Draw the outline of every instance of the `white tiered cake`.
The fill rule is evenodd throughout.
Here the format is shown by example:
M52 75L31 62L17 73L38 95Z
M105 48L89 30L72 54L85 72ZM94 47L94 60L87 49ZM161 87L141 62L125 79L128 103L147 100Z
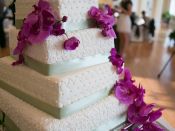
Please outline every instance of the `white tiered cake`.
M49 36L45 42L43 43L27 47L25 51L25 64L13 67L11 64L14 60L14 58L10 56L0 59L0 108L5 114L5 120L4 125L10 130L17 131L15 130L28 131L77 131L108 130L113 128L124 121L125 121L125 115L126 107L118 102L118 100L111 94L111 90L118 77L116 73L108 59L110 49L114 47L114 42L113 38L102 37L100 30L95 28L88 28L88 20L87 13L91 6L98 6L98 0L50 0L50 2L55 8L58 7L60 17L61 16L67 15L69 19L65 27L68 31L67 36L76 36L80 41L79 47L74 51L66 51L62 49L62 44L66 37L64 36ZM19 14L19 10L23 9L27 1L17 0L17 18L23 19L28 12L27 7L23 14ZM10 46L11 52L16 47L18 30L15 29L11 31L10 38ZM32 0L27 2L32 3Z

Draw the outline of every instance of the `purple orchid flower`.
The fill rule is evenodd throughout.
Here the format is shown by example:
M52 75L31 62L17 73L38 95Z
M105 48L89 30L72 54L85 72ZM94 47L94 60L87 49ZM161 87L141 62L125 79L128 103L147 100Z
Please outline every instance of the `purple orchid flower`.
M19 31L18 38L18 44L14 51L15 56L16 55L18 54L18 55L22 54L22 53L24 49L27 45L28 44L35 44L43 42L50 34L50 32L55 21L55 19L52 11L51 8L50 4L46 1L42 0L39 0L39 1L38 5L35 5L34 8L35 10L28 15L26 19L24 19L23 25L20 32Z
M142 114L141 111L143 106L145 106L145 103L141 103L144 105L140 106L135 106L137 105L133 104L129 106L127 114L129 122L133 123L134 124L142 124L146 122L148 120L149 116L147 115Z
M98 17L101 13L101 11L97 8L93 6L93 8L92 6L88 12L88 15L92 18L96 20L97 20Z
M147 105L145 104L141 106L139 107L141 107L139 112L140 116L148 116L155 106L155 104L151 104Z
M136 95L137 93L135 100L135 104L138 106L142 105L143 102L144 104L144 99L145 89L143 89L143 88L140 84L136 91Z
M132 102L133 104L136 96L136 92L135 91L137 87L131 83L127 83L121 82L122 83L118 83L114 86L115 88L115 95L121 103L128 105L132 104Z
M165 131L163 128L158 125L159 124L153 123L148 122L144 124L143 125L142 130L140 131Z
M50 3L49 5L48 1L43 0L39 0L37 8L41 10L43 9L48 10L52 9L51 8Z
M128 68L124 68L124 78L121 80L120 81L128 83L129 82L130 83L134 83L135 81L136 80L132 80L132 75L129 69Z
M152 111L149 115L150 119L149 117L149 122L154 122L159 119L162 115L162 111L165 109L161 108L155 111Z
M109 5L105 5L105 10L107 10L107 14L111 16L114 14L114 13L110 6Z
M38 3L38 8L35 8L35 11L28 15L28 16L24 22L24 24L25 24L29 23L31 27L30 29L30 33L28 37L28 41L32 44L35 44L43 42L50 34L50 33L53 28L54 22L55 24L55 19L53 13L54 12L51 12L50 8L47 7L46 4L42 4L43 0L40 0L39 5ZM43 5L44 7L41 6Z
M111 54L111 56L109 58L110 62L117 68L117 73L120 74L122 73L123 69L124 62L122 57L118 54L115 48L112 48L110 52Z
M107 27L109 28L104 28L102 31L103 36L111 38L116 38L116 34L112 27Z
M115 18L112 16L104 14L100 14L98 17L98 22L101 26L105 28L105 27L109 26L112 27L115 23Z
M62 21L63 22L67 22L68 18L67 16L63 16Z
M112 9L108 6L106 6L105 10L101 10L95 7L90 7L92 8L88 11L88 15L91 16L89 17L95 20L96 22L97 24L98 22L98 26L102 28L102 32L103 36L108 37L112 38L110 37L116 38L116 35L113 29L114 23L115 25L115 19L112 13L111 14Z
M60 23L55 23L53 27L53 30L51 32L52 35L59 36L65 34L65 30L63 29L62 28L62 24Z
M26 48L27 44L28 43L24 40L20 40L22 41L18 41L17 47L14 49L13 53L14 55L18 55L23 54L23 50Z
M134 85L134 80L133 82L132 77L130 71L126 68L124 71L124 79L119 80L114 87L115 87L115 95L119 100L122 104L123 103L127 105L130 105L134 103L137 97L138 92L138 88Z
M11 64L14 66L19 65L19 64L23 64L24 63L24 59L23 55L19 55L19 59Z
M75 37L72 37L70 38L64 42L64 49L67 50L75 50L79 45L80 41Z
M145 130L147 126L144 125L150 125L150 127L152 127L151 125L154 125L154 122L161 117L162 113L162 110L164 109L159 109L155 111L153 109L155 108L155 104L150 104L148 105L144 103L142 103L142 105L137 106L135 103L131 105L130 105L128 109L128 114L127 112L129 122L130 122L137 125L143 125L143 130L145 127Z

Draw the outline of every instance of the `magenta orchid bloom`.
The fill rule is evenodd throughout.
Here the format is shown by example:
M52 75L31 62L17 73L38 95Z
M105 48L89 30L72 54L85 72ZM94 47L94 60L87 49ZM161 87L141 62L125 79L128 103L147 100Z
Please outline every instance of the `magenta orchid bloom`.
M113 29L114 28L110 27L108 28L104 28L102 31L103 36L105 36L111 38L116 38L116 34Z
M67 50L75 50L79 45L80 41L75 37L72 37L70 38L64 42L64 49Z
M94 7L90 7L92 8L88 11L88 14L91 18L96 19L97 19L97 18L101 13L101 12L98 8Z
M125 68L124 71L124 78L121 80L119 80L127 83L134 83L136 81L132 79L132 75L129 69Z
M109 5L105 5L105 9L107 10L107 14L111 16L114 14L113 10L111 9Z
M23 64L24 63L24 59L23 55L19 55L19 59L11 64L14 66L16 65Z
M158 125L159 124L153 123L148 122L144 124L143 125L142 130L139 131L164 131L166 130L162 129L163 128Z
M60 23L55 23L53 26L53 30L51 32L52 35L59 36L65 34L65 30L63 29L62 28L62 24Z
M32 44L37 44L42 42L49 36L55 22L54 13L52 11L51 7L48 2L44 1L45 0L40 0L37 6L36 5L34 6L35 10L31 13L29 14L25 20L23 25L28 24L30 26L28 36L27 38L29 43Z
M115 95L121 103L126 104L124 105L129 105L133 103L134 103L135 97L136 99L136 94L135 90L137 89L132 83L128 83L120 82L122 83L117 83L115 86Z
M111 37L116 38L116 35L114 29L113 31L113 27L115 24L115 19L113 15L112 10L109 6L105 6L105 9L103 10L101 10L95 7L91 7L91 8L88 12L88 16L89 14L90 18L94 19L100 28L102 28L102 32L103 36L111 38Z
M142 114L141 109L142 111L142 107L143 106L145 106L145 103L142 104L144 105L140 106L135 106L137 105L133 104L129 106L127 115L129 122L136 124L136 123L141 124L145 123L148 119L149 117L146 115Z
M115 48L112 48L110 52L111 54L111 56L109 58L110 62L117 68L117 73L120 74L122 73L123 69L124 61L122 57L118 54Z
M156 129L155 131L158 129L161 131L163 131L162 127L161 129L156 123L155 125L155 121L161 117L162 113L162 110L164 109L159 109L154 111L153 109L155 108L155 104L150 104L148 105L144 103L141 104L143 105L138 106L135 104L130 105L128 109L128 118L129 122L133 123L137 125L142 125L144 130L143 131L147 129L148 128L154 128ZM140 130L142 131L141 128Z
M127 69L125 69L124 72L124 79L120 80L116 84L114 87L115 87L115 95L119 100L122 104L123 103L127 105L129 105L133 104L136 100L138 95L138 91L141 91L134 85L134 81L132 79L130 71Z
M67 22L68 18L67 16L63 16L62 21L63 22Z
M50 31L54 28L52 27L55 21L55 19L52 11L50 6L48 2L43 0L40 0L38 4L39 5L34 5L34 11L29 14L26 19L24 19L23 25L18 35L18 44L14 51L15 56L16 55L18 55L22 54L24 49L27 45L28 44L35 44L43 42L50 34Z

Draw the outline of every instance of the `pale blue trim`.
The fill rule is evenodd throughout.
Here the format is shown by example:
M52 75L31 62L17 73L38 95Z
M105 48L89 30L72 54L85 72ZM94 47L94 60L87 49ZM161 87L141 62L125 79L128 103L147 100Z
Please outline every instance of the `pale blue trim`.
M122 123L126 121L126 115L118 115L120 116L115 115L117 116L113 119L108 121L106 121L96 129L93 131L109 131L113 129Z
M6 83L1 80L0 81L0 88L4 89L5 90L19 98L34 106L43 111L55 117L60 119L68 116L85 108L86 108L91 105L94 104L99 101L106 97L110 94L110 89L104 89L94 93L89 96L83 98L69 105L62 107L63 108L55 107L53 106L30 95L19 90L14 87L13 86Z
M82 59L73 59L68 61L64 61L63 63L50 64L46 64L33 59L33 58L26 56L25 57L25 64L29 67L33 69L42 74L47 75L52 75L61 74L76 70L81 69L83 68L92 66L105 63L109 61L108 56L109 58L109 54L103 54L105 55L99 54L98 55L86 57Z

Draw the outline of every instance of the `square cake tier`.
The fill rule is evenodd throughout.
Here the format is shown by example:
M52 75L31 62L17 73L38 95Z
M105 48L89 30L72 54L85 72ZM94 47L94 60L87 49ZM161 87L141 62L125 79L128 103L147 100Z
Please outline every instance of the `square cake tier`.
M76 50L72 51L67 51L63 49L63 46L64 42L67 38L65 35L61 36L49 36L44 43L41 43L30 46L29 45L25 51L25 55L26 55L40 62L47 64L64 63L62 62L67 61L78 58L81 59L82 59L89 56L94 56L100 54L109 54L110 50L114 47L114 39L112 38L107 38L102 35L100 29L93 28L89 29L81 30L66 34L70 37L74 36L76 37L80 40L80 44L78 48ZM17 38L18 30L14 29L13 28L10 32L10 44L11 52L13 51L17 44Z
M80 40L80 44L78 48L76 50L72 51L68 51L63 49L63 44L66 39L66 35L55 37L57 36L49 36L45 42L44 43L36 44L31 46L29 45L25 51L25 55L28 57L25 60L26 64L32 68L33 69L41 73L46 75L50 75L64 73L64 72L78 69L98 64L104 63L109 61L108 58L110 50L114 47L114 39L112 38L107 38L103 36L102 37L101 31L100 29L93 28L89 29L81 30L66 34L70 37L74 36L78 38ZM15 28L10 31L10 44L11 54L17 44L17 36L18 32ZM62 69L66 66L69 66L69 70L64 71L66 70Z
M96 101L98 101L103 98L107 96L118 78L115 72L111 63L106 63L94 66L80 70L72 72L67 73L63 75L45 76L23 65L15 66L15 67L11 65L13 60L11 57L7 57L0 60L0 72L1 76L0 79L0 83L1 87L5 89L24 100L51 114L56 117L63 117L75 112L82 108L90 105ZM52 112L51 109L55 109L55 112ZM66 114L64 109L68 110ZM59 114L59 112L63 112L63 114ZM74 109L70 107L77 107ZM50 108L44 108L48 106ZM81 103L79 108L79 103ZM71 108L71 111L68 109Z
M65 27L66 31L71 31L75 30L84 29L89 27L90 22L88 19L88 10L93 6L98 7L98 0L47 0L45 1L49 1L53 8L58 14L61 19L63 16L67 16L68 17L68 21L64 24L64 29ZM32 6L37 3L38 0L16 0L16 21L17 27L20 27L20 23L21 25L23 20L32 10Z
M110 96L95 104L81 111L61 120L56 119L49 115L22 101L16 97L1 89L0 90L0 97L1 95L0 104L1 109L5 114L5 121L4 125L9 129L24 131L93 131L106 131L111 129L125 121L125 117L124 114L126 110L126 107L118 102L118 101L114 96Z

